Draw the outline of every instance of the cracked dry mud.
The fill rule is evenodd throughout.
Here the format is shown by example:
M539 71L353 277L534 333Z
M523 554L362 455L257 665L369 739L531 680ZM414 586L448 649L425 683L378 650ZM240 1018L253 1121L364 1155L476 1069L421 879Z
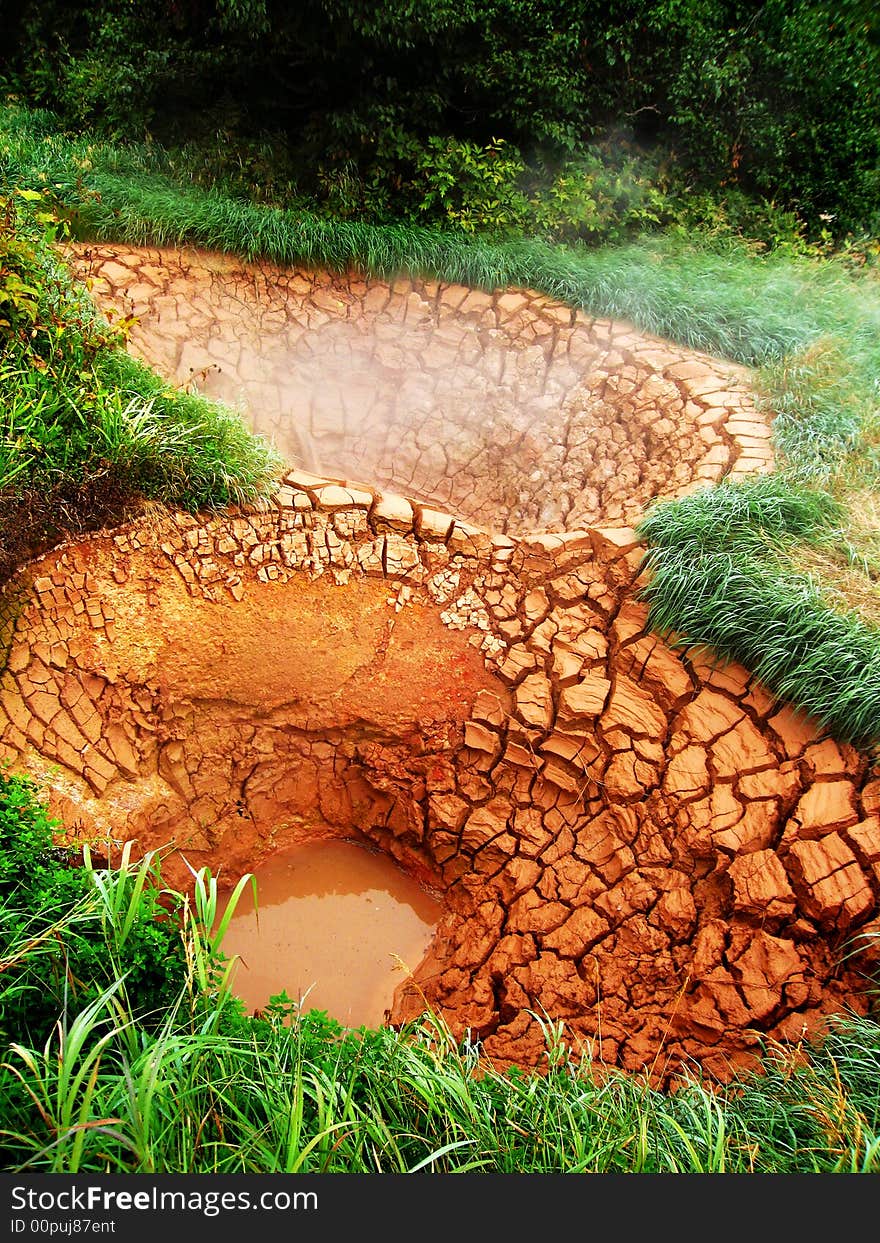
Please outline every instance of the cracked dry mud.
M131 350L163 375L244 410L254 430L273 440L290 463L335 478L363 480L426 501L492 531L558 530L635 520L649 501L682 494L697 484L772 468L769 427L755 409L745 370L638 333L627 323L595 319L527 290L491 294L454 285L400 278L390 285L374 280L274 268L215 254L79 246L75 266L101 302L119 316L139 316L130 334Z
M563 1023L567 1040L606 1061L665 1082L696 1062L721 1079L754 1061L762 1035L795 1042L846 1006L864 1011L871 939L850 955L853 938L880 929L880 772L857 750L820 737L817 726L772 698L744 669L675 651L648 630L639 599L641 548L627 525L647 500L737 471L771 468L766 426L755 412L744 375L658 342L643 343L627 325L594 325L529 294L479 295L475 320L462 319L465 292L409 283L406 289L251 267L212 257L102 250L80 259L144 305L134 347L170 377L218 334L242 332L241 384L271 312L301 341L328 330L327 289L364 321L354 345L365 354L393 341L375 329L420 309L442 335L441 362L426 368L441 395L428 429L400 402L365 427L388 430L384 440L357 439L354 399L339 397L338 422L310 423L298 442L315 441L334 478L293 469L268 505L216 515L156 514L56 549L26 566L4 591L6 665L0 681L0 757L46 780L52 808L80 838L134 838L141 850L173 842L193 865L251 870L280 846L330 836L369 839L442 893L444 913L427 956L395 993L388 1020L398 1023L430 1006L500 1065L541 1066L546 1044L538 1015ZM503 348L515 359L540 345L542 386L556 369L574 377L542 415L528 414L532 447L517 441L480 492L489 444L465 453L475 416L444 396L471 375L481 400L515 421L522 390L480 370L480 355ZM553 455L579 417L595 428L635 428L632 445L589 437L589 455ZM285 404L253 390L252 420L281 430ZM609 381L618 366L640 375L626 405ZM384 402L411 361L405 351L376 388ZM674 454L652 449L669 421ZM348 483L354 462L381 482ZM571 347L607 337L604 356ZM604 502L619 505L612 520L592 525ZM168 877L185 883L184 864L170 855ZM441 438L447 452L440 470L429 450ZM598 493L581 504L571 477ZM606 474L598 445L615 446ZM667 420L660 383L676 408ZM530 316L551 329L529 334Z

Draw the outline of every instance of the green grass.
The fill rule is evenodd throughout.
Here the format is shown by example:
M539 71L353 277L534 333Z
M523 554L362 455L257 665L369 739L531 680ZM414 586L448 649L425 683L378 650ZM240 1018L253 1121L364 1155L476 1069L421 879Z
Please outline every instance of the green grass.
M810 710L833 735L870 750L876 745L880 723L880 631L851 609L829 607L815 578L797 571L783 553L799 541L827 540L842 518L842 506L828 493L803 490L774 475L736 486L726 486L655 508L640 525L649 547L646 561L651 580L644 592L653 625L662 632L673 633L681 645L710 647L721 657L740 662L783 699Z
M460 232L331 220L307 213L257 205L218 190L176 182L162 172L161 153L91 141L58 133L50 116L8 106L0 111L0 178L8 184L52 192L69 215L76 233L88 239L159 245L196 245L285 264L306 264L340 270L353 266L384 278L407 272L489 289L524 285L596 313L629 318L645 329L752 366L782 361L812 347L826 336L844 335L848 365L857 357L863 374L874 377L880 358L880 291L864 289L843 266L780 255L759 257L727 240L716 250L691 246L679 237L655 237L637 244L597 249L563 247L526 238L495 244Z
M530 287L594 314L627 319L649 332L756 368L761 401L774 418L774 441L780 468L771 491L776 500L817 494L817 518L796 539L788 529L764 527L752 499L767 495L750 487L716 489L651 514L640 530L652 548L651 624L677 642L699 644L756 669L774 694L791 700L842 739L870 750L880 738L876 671L880 637L871 613L864 619L846 598L877 600L880 553L849 513L852 498L880 495L880 282L839 261L759 253L733 241L659 236L624 246L592 250L555 246L530 239L495 244L459 233L328 220L300 212L256 205L220 191L170 180L161 152L103 144L59 134L50 116L7 107L0 123L0 181L53 194L79 237L154 245L192 244L254 258L341 270L352 267L386 279L404 272L483 288ZM848 568L847 588L810 562L809 548ZM798 550L806 539L810 572L798 568ZM731 502L747 515L746 521L727 521ZM825 493L837 500L837 510L821 507ZM775 636L771 651L763 648L764 635Z
M268 494L280 465L268 444L250 435L238 413L171 388L125 352L123 337L101 321L84 290L75 284L53 248L60 226L44 195L18 186L0 184L0 549L0 579L7 577L21 561L62 537L121 517L145 498L191 509L246 502Z

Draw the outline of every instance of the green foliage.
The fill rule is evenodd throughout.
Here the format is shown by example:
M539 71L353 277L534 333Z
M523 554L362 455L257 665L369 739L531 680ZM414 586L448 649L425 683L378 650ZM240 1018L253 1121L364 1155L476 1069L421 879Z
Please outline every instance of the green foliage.
M23 90L35 101L53 103L73 125L97 124L113 135L142 132L153 123L161 104L178 96L182 80L195 70L201 55L174 12L174 6L155 0L133 5L108 2L76 8L51 0L47 4L26 2L9 5L0 51L7 70L6 89Z
M38 1050L16 1042L0 1070L0 1111L7 1168L20 1172L271 1173L793 1173L880 1172L877 1077L880 1027L869 1019L841 1019L830 1024L827 1037L808 1050L768 1049L761 1073L724 1086L694 1078L668 1094L652 1089L641 1076L624 1074L577 1056L565 1043L563 1029L547 1025L546 1061L540 1073L500 1072L466 1041L458 1045L443 1022L430 1014L401 1030L344 1031L323 1012L300 1013L280 1005L264 1019L239 1019L237 1028L222 1032L222 1009L212 1009L193 1025L183 1007L174 1008L159 1032L143 1032L136 1013L117 1006L109 989L69 1024L67 1037ZM40 1104L35 1111L22 1089Z
M43 366L54 345L64 334L63 315L83 307L82 300L68 294L63 288L57 265L51 263L51 245L66 234L66 227L54 211L50 202L40 190L10 187L11 193L0 198L0 336L5 348L26 352L36 367ZM98 347L111 341L109 333L103 337L93 321L88 327L92 329L88 346L93 354ZM79 326L85 330L84 319Z
M811 241L880 229L877 206L880 147L880 39L875 18L860 0L771 0L759 8L733 0L665 0L661 3L584 0L392 0L384 5L336 0L212 0L183 5L163 0L128 6L109 0L78 8L50 0L16 0L0 37L0 64L6 63L5 87L31 103L56 109L70 126L94 126L105 135L209 148L233 176L235 160L223 159L221 150L272 144L287 192L368 219L410 218L416 184L438 210L431 218L498 230L518 221L517 202L490 193L494 144L534 173L549 163L560 167L605 134L633 142L645 152L672 152L692 189L716 196L742 190L803 222ZM572 220L582 220L592 236L591 192L568 181L549 193L566 237ZM509 168L496 185L522 190ZM469 182L460 192L445 179L449 171Z
M102 873L77 865L74 852L57 844L58 823L49 819L31 780L0 773L0 959L0 1035L4 1039L25 1039L41 1045L48 1037L60 1015L75 1012L92 1004L105 988L124 979L124 988L136 997L145 1022L162 1015L176 999L185 978L185 963L179 934L172 914L160 904L157 872L141 877L128 872L116 898L125 918L108 924L94 898ZM58 929L66 924L64 936Z
M0 772L0 863L0 891L5 896L9 895L19 881L25 878L29 887L57 866L57 856L50 853L54 847L54 833L59 823L49 819L44 805L38 801L33 782Z
M18 215L14 198L9 198L0 208L4 209L0 222L0 334L23 337L41 330L42 325L38 326L40 273L35 247L18 227ZM50 213L34 212L34 224L48 224L54 233L56 221ZM39 192L19 189L18 194L28 200L40 199Z
M189 894L163 889L159 856L149 855L136 865L125 848L116 868L97 868L85 850L83 866L75 867L29 780L3 774L0 781L0 1148L3 1168L17 1172L308 1173L496 1172L501 1173L729 1173L880 1172L880 1026L874 1019L839 1016L811 1046L766 1048L761 1071L725 1086L692 1077L667 1094L650 1087L646 1078L606 1067L567 1045L563 1025L544 1022L545 1061L538 1074L497 1070L470 1040L457 1041L443 1021L429 1013L399 1029L347 1029L323 1011L304 1012L282 992L253 1018L230 993L221 940L245 875L222 909L215 879L203 868ZM782 504L775 521L799 530L809 527L811 506ZM775 509L769 494L751 500L768 514Z
M32 103L58 108L72 124L102 123L108 133L141 138L147 129L199 126L199 112L206 112L211 122L232 121L242 133L276 128L283 117L286 132L312 152L349 136L358 144L380 113L397 126L414 117L431 132L452 132L437 123L456 110L464 119L464 135L485 142L499 119L521 136L572 137L584 99L576 72L582 18L572 23L569 5L518 0L450 4L443 0L397 0L379 9L370 4L343 4L335 0L307 0L295 6L260 0L183 5L155 1L127 6L106 0L78 13L57 2L16 4L6 31L8 87L24 92Z
M546 169L543 175L532 173L529 212L524 222L525 230L558 242L618 243L670 224L677 218L675 204L665 189L657 167L618 143L615 147L593 145L583 148L575 158L565 161L557 172Z
M278 462L267 444L250 436L239 415L168 387L124 352L125 320L111 328L99 318L83 287L75 285L53 245L65 228L47 191L21 185L13 191L0 172L0 442L0 580L20 561L66 531L80 531L124 512L144 495L193 508L261 496L274 479Z
M430 136L425 140L395 126L380 132L369 163L350 160L344 165L321 169L314 208L337 219L389 223L400 219L498 240L526 235L571 242L617 242L673 221L682 210L665 191L651 181L653 167L633 154L589 146L554 170L545 164L529 167L518 148L500 137L481 144L449 137Z
M668 88L669 117L689 165L729 183L738 183L801 213L817 230L823 221L837 234L877 220L880 185L880 45L871 38L870 19L861 0L771 0L748 18L724 4L662 5L650 21L661 39L670 29L681 39L682 57Z
M709 648L719 659L739 662L783 702L792 702L824 726L831 735L880 755L880 633L853 612L830 608L813 578L797 572L783 555L796 539L814 539L841 517L841 508L829 495L795 490L789 480L773 477L736 485L727 485L655 508L638 526L649 547L644 564L651 577L642 594L649 606L649 625L679 645Z
M429 217L440 215L449 223L469 233L484 232L497 235L512 231L521 226L525 210L525 200L515 184L525 169L518 152L509 150L504 140L494 139L483 148L473 143L431 137L417 156L416 176L425 180L425 194L417 210Z

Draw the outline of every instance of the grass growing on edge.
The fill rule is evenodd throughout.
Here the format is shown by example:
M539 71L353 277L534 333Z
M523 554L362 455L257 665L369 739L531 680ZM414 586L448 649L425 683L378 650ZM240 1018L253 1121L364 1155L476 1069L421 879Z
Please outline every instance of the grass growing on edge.
M559 1173L731 1173L880 1172L880 1123L876 1074L880 1066L880 1027L870 1019L843 1019L831 1025L825 1042L808 1054L770 1050L760 1075L723 1088L694 1080L667 1094L652 1088L641 1078L589 1064L550 1039L544 1071L529 1075L497 1071L457 1044L442 1023L431 1015L395 1030L345 1032L319 1011L301 1015L279 1008L267 1019L241 1019L234 1004L203 1005L194 1022L188 994L158 1033L143 1034L136 1015L109 989L83 1012L68 1017L42 1049L13 1042L0 1069L0 1101L5 1122L0 1137L4 1166L17 1172L380 1173L434 1172Z
M630 319L647 331L754 366L790 359L841 329L849 361L857 348L869 369L877 366L880 293L860 308L852 307L854 293L863 292L840 265L749 254L743 247L699 248L669 236L620 247L574 249L526 239L494 244L461 232L429 230L408 225L374 226L252 204L219 191L177 183L155 169L161 165L147 149L117 147L59 133L50 115L8 106L0 109L0 183L51 192L70 218L76 234L89 239L159 245L198 245L247 257L340 270L355 266L382 278L406 272L486 288L528 286L594 313Z
M654 628L674 635L679 644L710 647L721 657L742 663L778 695L812 714L835 736L871 751L880 736L880 631L855 612L830 608L814 578L799 571L781 555L787 544L822 536L841 515L841 507L830 494L801 490L773 475L735 486L728 485L654 508L639 526L649 546L645 563L651 578L643 592Z
M124 352L124 339L101 322L83 291L76 287L52 248L59 225L39 194L14 192L0 204L0 566L0 580L22 560L68 532L78 532L122 515L144 497L191 509L253 500L267 493L279 465L268 444L251 435L238 415L201 398L175 391Z
M838 1016L814 1046L767 1049L761 1073L721 1086L693 1076L668 1093L652 1088L644 1077L605 1068L567 1046L563 1026L545 1022L546 1059L540 1073L501 1072L430 1013L398 1030L346 1030L322 1012L303 1013L281 996L258 1018L247 1017L228 989L228 970L216 932L216 890L207 871L197 873L193 895L165 891L178 918L179 940L171 955L185 971L181 991L160 1017L143 1013L137 990L126 990L125 951L143 893L162 879L155 857L98 870L84 855L88 894L55 911L42 936L32 936L8 892L0 901L0 1015L11 992L42 976L46 936L57 946L88 932L108 961L119 961L119 975L81 1006L69 1005L41 1044L6 1030L0 1041L0 1159L5 1170L33 1173L394 1173L415 1172L586 1173L697 1173L880 1172L880 1024L869 1018Z

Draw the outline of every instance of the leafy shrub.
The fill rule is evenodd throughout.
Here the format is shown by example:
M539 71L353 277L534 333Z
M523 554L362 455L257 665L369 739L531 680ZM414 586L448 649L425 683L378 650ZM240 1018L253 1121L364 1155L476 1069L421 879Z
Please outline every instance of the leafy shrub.
M670 231L684 237L697 234L704 240L744 239L753 251L766 251L793 256L818 256L831 252L832 238L828 230L820 230L814 239L808 238L806 222L794 211L780 206L770 200L747 194L738 187L728 187L718 190L689 190L685 184L670 186L667 199L672 215Z
M121 349L130 320L116 320L112 328L100 318L83 285L77 284L52 244L63 230L48 193L29 188L4 186L4 152L0 152L0 582L22 561L63 536L122 518L144 495L194 508L252 499L271 487L279 462L268 443L250 435L239 413L171 388Z
M3 336L26 333L35 328L39 309L39 289L33 274L33 252L24 240L19 237L14 226L16 211L14 199L8 199L2 210L0 221L0 332Z
M577 158L566 161L558 171L532 180L529 223L531 231L555 240L597 243L620 241L667 223L673 218L673 203L664 189L655 163L618 143L613 149L596 145L588 146Z
M824 222L836 232L877 224L880 195L880 44L875 40L880 28L858 0L770 0L747 20L729 21L729 6L719 3L660 6L652 21L659 34L680 28L674 10L692 9L703 19L687 23L681 56L668 86L668 119L691 166L728 184L737 184L797 211L818 231Z
M319 177L321 209L333 217L387 223L402 218L412 223L453 228L497 240L526 233L554 240L596 243L621 240L673 220L676 208L670 196L655 183L655 164L632 153L611 152L594 145L554 169L544 160L528 166L519 148L499 137L482 144L434 134L423 142L413 133L393 127L379 136L369 162L348 160L338 166L323 165Z
M161 1020L180 993L187 976L180 935L171 912L162 906L157 888L145 886L138 896L133 875L124 898L133 905L133 918L124 943L124 961L119 960L112 937L106 935L89 870L77 865L75 852L58 844L58 823L49 818L32 780L0 772L0 961L0 1038L42 1045L62 1013L83 1009L119 976L147 1025Z
M484 145L447 138L430 137L416 159L416 177L424 179L425 193L417 210L430 216L442 214L446 221L472 233L502 234L521 226L526 213L526 201L517 184L525 168L518 151L501 139L494 139Z

